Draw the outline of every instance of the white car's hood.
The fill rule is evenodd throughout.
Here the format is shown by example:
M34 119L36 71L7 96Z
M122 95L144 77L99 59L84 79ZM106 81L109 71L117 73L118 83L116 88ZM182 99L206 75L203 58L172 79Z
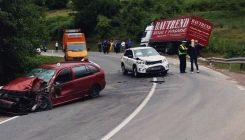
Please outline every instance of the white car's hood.
M144 61L157 61L165 59L165 57L160 55L158 55L156 56L141 57L137 57L140 59Z

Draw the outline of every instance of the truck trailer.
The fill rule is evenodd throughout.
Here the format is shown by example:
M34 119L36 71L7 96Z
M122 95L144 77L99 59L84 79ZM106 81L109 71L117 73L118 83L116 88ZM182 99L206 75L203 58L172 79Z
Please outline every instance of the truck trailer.
M189 44L191 39L198 40L200 48L201 47L205 47L209 44L208 43L211 33L213 27L212 23L206 20L196 16L182 16L184 17L173 18L161 20L157 20L153 22L149 25L146 28L141 39L140 47L141 46L149 46L155 48L158 52L162 52L168 54L177 54L178 50L178 46L180 45L180 42L184 40L187 41L187 45Z

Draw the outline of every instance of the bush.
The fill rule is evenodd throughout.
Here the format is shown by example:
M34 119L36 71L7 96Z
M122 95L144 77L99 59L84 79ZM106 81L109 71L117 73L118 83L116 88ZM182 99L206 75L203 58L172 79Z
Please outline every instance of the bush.
M64 61L64 58L63 57L51 56L42 56L38 55L34 57L27 57L27 61L29 62L28 65L27 65L23 68L25 68L25 73L23 74L27 74L28 73L33 69L39 66L44 64L48 64L53 63L60 62Z

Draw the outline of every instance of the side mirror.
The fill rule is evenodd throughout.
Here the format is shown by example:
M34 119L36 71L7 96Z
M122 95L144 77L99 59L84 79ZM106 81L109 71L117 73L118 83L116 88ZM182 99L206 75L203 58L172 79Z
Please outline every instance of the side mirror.
M60 95L61 94L61 90L62 90L59 83L55 82L55 83L51 85L49 92L49 93L53 95L56 94Z

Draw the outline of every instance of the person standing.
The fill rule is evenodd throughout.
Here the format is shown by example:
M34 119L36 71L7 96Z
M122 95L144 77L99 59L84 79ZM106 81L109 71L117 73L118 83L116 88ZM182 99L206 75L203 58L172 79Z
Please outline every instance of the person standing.
M190 59L191 65L191 72L192 74L194 70L193 65L194 62L196 67L197 73L199 73L199 67L198 69L197 58L199 53L198 46L199 48L198 43L197 39L195 42L194 39L193 40L192 38L191 43L188 50L189 52Z
M116 54L120 52L120 44L119 40L117 40L116 49Z
M99 39L98 46L98 50L101 54L102 44L100 40Z
M56 41L55 46L56 52L58 52L58 41Z
M103 43L102 41L102 46L104 54L106 53L106 51L107 43L105 39Z
M185 72L186 68L186 57L188 48L185 46L187 41L182 41L182 42L178 49L179 58L180 64L180 73L186 73L186 70Z
M133 44L133 43L129 38L128 44L128 48L131 48Z
M111 44L109 40L108 39L107 44L106 53L109 54L110 46Z
M114 51L114 43L111 39L110 43L110 47L109 51L112 52Z
M125 42L123 40L121 44L122 50L121 48L122 52L124 52L125 46Z
M126 49L128 49L128 40L125 44Z

